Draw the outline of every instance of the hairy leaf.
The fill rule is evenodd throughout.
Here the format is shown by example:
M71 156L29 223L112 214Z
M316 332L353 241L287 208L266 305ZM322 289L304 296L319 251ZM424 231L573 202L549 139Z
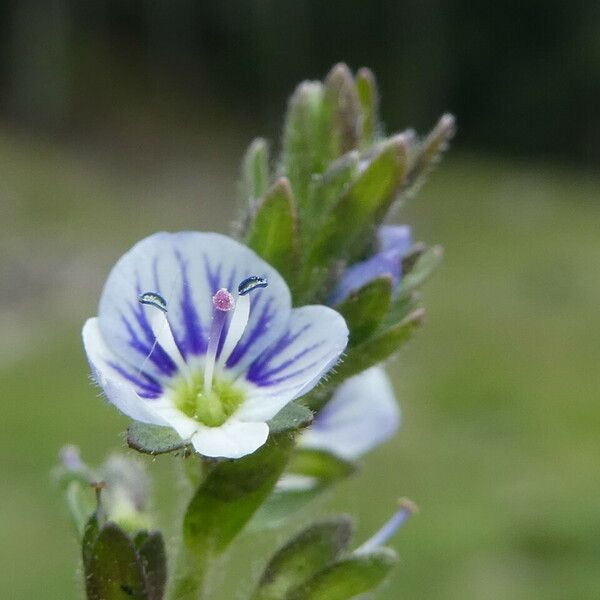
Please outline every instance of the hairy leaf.
M305 529L277 551L268 564L260 580L252 600L285 600L289 591L306 581L325 566L333 562L347 548L351 538L353 529L352 520L346 516L337 516L314 524Z
M359 256L370 243L377 224L381 221L394 198L395 193L403 177L406 164L405 148L401 139L394 139L385 143L330 212L309 250L304 276L309 279L308 287L312 290L322 285L322 280L313 278L315 271L319 273L318 269L336 260L343 260Z
M241 193L243 200L253 207L256 201L266 193L269 185L269 165L268 146L266 141L261 138L256 138L251 144L246 153L243 160L242 167Z
M289 434L270 435L268 442L254 453L237 460L221 462L212 470L196 492L189 505L184 518L184 537L187 547L195 554L204 559L208 556L221 553L239 532L270 493L282 473L292 448L293 438Z
M337 368L328 381L328 386L337 385L350 376L355 375L381 362L400 349L403 344L410 339L418 327L422 324L424 317L424 309L417 309L402 321L377 333L362 343L357 345L350 350L344 360Z
M388 548L382 548L369 554L354 554L326 567L309 580L292 591L287 595L286 600L349 600L372 590L381 584L388 575L397 562L397 554Z
M156 531L152 532L146 532L143 540L136 538L136 544L140 558L142 562L146 585L147 600L162 600L166 586L167 576L167 567L165 549L163 538L161 532Z
M133 598L147 599L142 565L133 543L127 536L115 523L109 522L101 528L89 558L89 573L86 572L86 587L88 600L129 600Z
M350 331L349 347L355 346L370 336L383 321L391 305L392 299L392 282L390 277L383 276L373 280L352 294L335 308L345 319Z
M360 104L362 119L362 147L367 148L374 142L378 127L379 95L375 78L371 70L367 68L361 68L358 72L356 78L356 87Z
M155 455L172 452L185 448L189 443L183 440L172 428L147 424L135 421L127 428L127 442L129 447L143 453Z
M267 192L262 199L257 209L246 237L248 246L279 271L289 283L292 279L298 264L298 240L296 208L288 180L282 177Z

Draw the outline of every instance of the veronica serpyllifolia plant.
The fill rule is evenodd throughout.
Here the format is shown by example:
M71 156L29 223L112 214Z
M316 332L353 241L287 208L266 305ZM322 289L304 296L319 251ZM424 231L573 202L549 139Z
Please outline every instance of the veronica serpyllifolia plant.
M83 326L83 342L94 380L108 401L133 420L126 433L129 448L150 455L168 454L185 465L189 494L182 511L180 546L174 551L151 526L154 521L131 464L113 459L98 471L88 468L72 448L64 451L59 473L81 542L86 596L93 600L136 598L151 600L212 598L207 583L214 565L244 527L252 531L284 525L325 490L356 471L360 457L395 434L401 420L393 389L380 363L394 355L424 320L418 288L439 262L442 250L414 241L410 226L390 224L389 219L413 195L454 132L454 118L445 114L427 137L420 139L410 130L385 137L378 115L379 94L372 73L366 68L353 75L345 65L337 65L323 82L302 82L291 98L285 120L281 155L273 162L266 141L255 139L244 158L240 186L244 216L235 227L236 240L219 234L196 231L157 233L137 243L117 261L104 286L97 315ZM367 542L350 552L352 519L339 515L305 527L267 562L263 575L239 597L255 600L344 600L363 595L379 586L397 560L393 550L382 547L414 510L405 500L389 522Z

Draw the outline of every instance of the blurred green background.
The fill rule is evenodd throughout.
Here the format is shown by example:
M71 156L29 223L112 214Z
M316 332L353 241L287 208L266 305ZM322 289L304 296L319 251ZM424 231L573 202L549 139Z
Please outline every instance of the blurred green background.
M81 445L85 459L98 462L109 450L124 446L121 434L128 422L103 402L89 380L78 334L83 320L93 314L109 267L136 240L158 229L192 228L225 231L237 215L236 182L241 154L253 135L265 134L276 142L287 95L301 78L322 77L335 61L371 66L379 77L387 130L427 129L444 109L456 112L460 129L451 153L397 220L411 222L417 238L446 247L446 262L426 289L427 326L390 366L405 418L399 437L367 457L361 474L337 488L318 509L350 511L359 515L358 542L385 521L399 496L410 496L422 510L392 541L403 561L380 598L421 600L594 599L600 589L600 386L599 237L600 5L587 1L468 2L464 0L311 2L303 1L158 2L126 0L87 2L17 0L0 4L0 113L0 386L4 405L0 442L0 597L15 600L80 598L77 550L60 497L48 478L58 450L66 441ZM282 533L256 540L248 534L230 557L219 600L241 598ZM169 529L179 488L172 484L174 458L147 461L159 481L156 503L163 524Z

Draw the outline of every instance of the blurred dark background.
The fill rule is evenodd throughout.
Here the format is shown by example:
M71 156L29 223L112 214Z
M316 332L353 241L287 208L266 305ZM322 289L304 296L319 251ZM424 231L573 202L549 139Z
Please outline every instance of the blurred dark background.
M355 69L364 64L373 68L385 93L384 121L393 124L408 122L423 131L435 116L448 109L460 116L460 145L524 157L532 155L592 163L600 157L600 144L596 143L600 126L600 3L589 0L500 0L493 2L465 0L351 1L246 0L212 1L176 0L167 3L150 0L71 1L65 0L3 2L1 13L1 108L3 118L20 126L77 136L113 135L124 127L146 129L149 121L167 121L184 129L215 114L252 121L257 130L272 135L278 131L280 110L292 86L304 78L319 78L340 59Z
M445 263L425 289L426 327L388 368L404 415L400 435L368 456L363 469L290 525L294 531L319 512L346 511L358 516L357 544L386 521L400 496L410 496L422 510L393 540L402 563L380 596L381 600L597 600L600 587L600 421L599 266L600 2L593 0L405 0L399 1L145 0L13 0L0 6L0 598L14 600L83 598L78 553L59 491L48 482L60 446L75 442L88 462L99 463L109 451L125 450L122 434L129 421L101 400L90 382L79 336L84 320L94 314L110 266L136 241L158 230L200 229L226 232L239 213L237 185L241 156L254 135L265 135L276 147L288 95L303 78L322 79L336 61L372 68L380 84L383 118L389 133L413 126L424 134L447 109L457 114L458 133L446 158L396 219L412 225L415 239L445 246ZM214 600L242 600L269 555L290 530L270 536L244 536L219 575L222 585ZM174 507L181 501L174 475L176 458L145 461L157 481L157 521L172 541Z

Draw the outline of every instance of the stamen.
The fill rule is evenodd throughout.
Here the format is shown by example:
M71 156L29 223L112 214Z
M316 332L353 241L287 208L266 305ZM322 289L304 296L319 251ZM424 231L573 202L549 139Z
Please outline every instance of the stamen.
M221 288L215 294L212 299L215 310L213 316L211 330L209 336L204 375L204 392L207 396L211 391L217 350L224 324L226 320L227 313L233 309L235 305L235 301L231 293L226 288Z
M399 503L401 508L369 539L357 549L354 552L355 555L368 554L385 544L396 532L417 510L416 505L411 501L407 499L401 499Z
M147 292L138 297L139 302L157 309L150 319L150 324L156 340L170 357L176 365L181 374L183 374L188 382L192 381L190 370L177 345L167 317L167 303L161 295L155 292Z
M265 278L257 276L250 276L242 281L238 287L238 295L235 307L219 359L219 364L224 366L241 338L249 321L250 305L249 293L255 289L267 287L268 283Z

